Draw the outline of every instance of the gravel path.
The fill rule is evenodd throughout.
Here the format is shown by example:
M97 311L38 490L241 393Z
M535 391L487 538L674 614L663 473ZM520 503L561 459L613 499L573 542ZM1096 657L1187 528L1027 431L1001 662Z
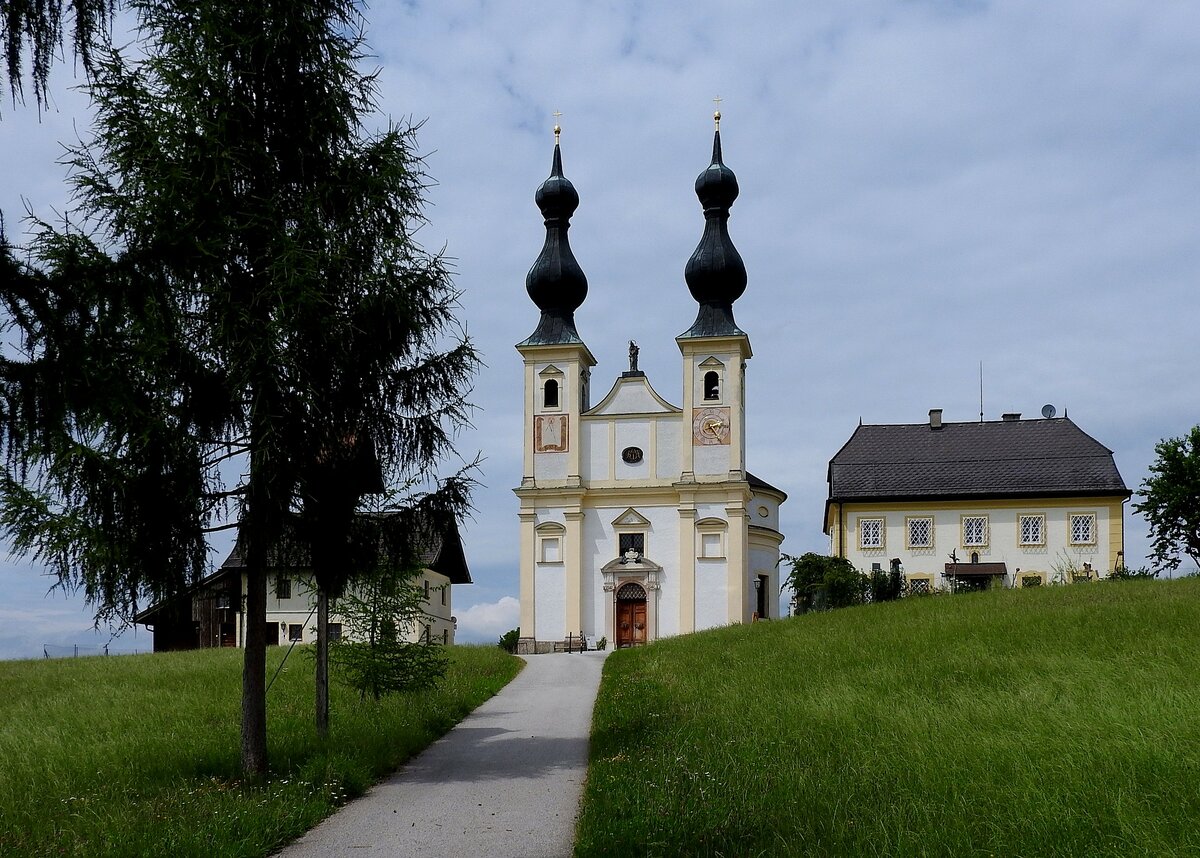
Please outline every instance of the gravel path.
M384 856L527 858L570 856L586 770L591 717L605 653L535 655L512 682L394 775L337 812L279 854L288 858L335 855Z

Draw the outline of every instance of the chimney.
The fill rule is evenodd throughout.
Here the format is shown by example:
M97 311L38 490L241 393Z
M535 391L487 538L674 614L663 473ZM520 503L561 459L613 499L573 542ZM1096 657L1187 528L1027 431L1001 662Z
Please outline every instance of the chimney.
M929 423L931 430L938 430L942 428L942 409L929 409Z
M1002 416L1002 421L1007 422L1015 422L1020 420L1021 414L1019 413L1003 413Z

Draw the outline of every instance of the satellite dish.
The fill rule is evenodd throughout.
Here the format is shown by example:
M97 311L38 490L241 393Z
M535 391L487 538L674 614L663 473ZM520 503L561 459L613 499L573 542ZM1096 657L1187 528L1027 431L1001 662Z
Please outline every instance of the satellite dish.
M1045 404L1041 411L1043 417L1048 419L1056 417L1056 408L1051 404Z

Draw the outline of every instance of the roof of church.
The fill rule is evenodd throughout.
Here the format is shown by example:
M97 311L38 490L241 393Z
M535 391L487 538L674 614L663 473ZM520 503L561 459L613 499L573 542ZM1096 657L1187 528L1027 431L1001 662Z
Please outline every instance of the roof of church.
M576 331L573 314L587 296L587 278L570 248L568 237L570 218L578 206L579 197L572 183L563 174L560 146L556 139L553 156L551 174L536 191L535 200L544 217L546 236L542 250L526 276L527 293L541 311L540 322L532 335L517 345L575 344L583 342Z
M679 337L684 338L745 335L734 321L732 305L745 291L747 280L746 267L728 233L729 210L739 193L736 175L723 163L718 112L714 117L719 123L715 132L711 164L696 178L696 193L704 209L705 225L700 242L685 266L685 279L692 296L700 305L697 317L691 328Z
M829 501L942 498L1097 495L1130 495L1113 461L1113 453L1065 417L1047 419L946 423L935 429L928 424L860 425L839 452L831 459L828 467Z
M747 481L752 489L760 489L779 494L786 500L788 496L785 492L753 474L747 471L746 476Z

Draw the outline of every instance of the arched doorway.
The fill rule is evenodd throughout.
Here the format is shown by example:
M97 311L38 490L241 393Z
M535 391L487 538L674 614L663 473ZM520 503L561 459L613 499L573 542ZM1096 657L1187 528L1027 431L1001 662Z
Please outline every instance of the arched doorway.
M620 586L616 594L615 636L617 648L646 644L647 639L646 622L647 595L645 590L640 584L629 582Z

